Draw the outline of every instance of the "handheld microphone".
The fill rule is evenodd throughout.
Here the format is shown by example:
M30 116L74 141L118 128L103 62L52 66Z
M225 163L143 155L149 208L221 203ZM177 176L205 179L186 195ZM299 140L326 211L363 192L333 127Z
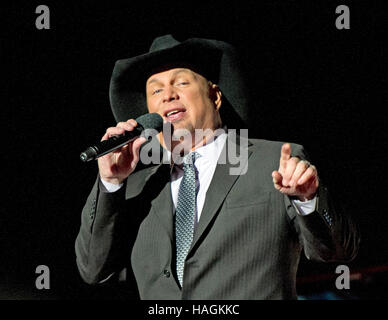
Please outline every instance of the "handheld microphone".
M150 136L155 135L161 131L163 127L163 118L159 114L155 113L151 113L149 114L145 114L135 119L138 124L133 131L126 131L124 134L110 137L109 139L99 142L89 147L83 152L80 154L80 158L83 162L87 162L96 159L117 149L125 145L139 137L143 132L145 130L150 129Z

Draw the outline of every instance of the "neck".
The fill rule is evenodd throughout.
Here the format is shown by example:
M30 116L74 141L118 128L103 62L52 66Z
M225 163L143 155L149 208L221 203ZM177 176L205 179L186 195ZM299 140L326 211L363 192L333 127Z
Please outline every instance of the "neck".
M179 139L171 137L167 140L168 138L161 134L158 137L159 141L163 148L169 151L173 155L180 157L205 145L209 144L214 141L217 137L223 133L226 133L226 128L219 128L215 130L211 129L201 130L197 130L196 134L184 136Z
M210 143L216 139L218 135L225 132L222 128L218 128L216 129L208 129L202 130L204 129L195 130L195 133L185 137L183 139L172 141L171 146L173 148L169 149L172 153L177 154L183 155L195 150L201 147Z

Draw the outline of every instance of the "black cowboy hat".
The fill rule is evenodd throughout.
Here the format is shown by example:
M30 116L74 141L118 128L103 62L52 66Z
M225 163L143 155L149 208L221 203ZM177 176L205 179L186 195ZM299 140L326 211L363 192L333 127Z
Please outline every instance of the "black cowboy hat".
M118 60L114 67L110 85L110 100L113 114L117 122L123 121L137 117L148 112L145 94L145 84L148 77L162 68L167 69L181 66L188 67L219 86L222 93L222 105L220 110L222 121L230 128L238 128L247 127L249 98L248 92L238 57L234 48L228 43L221 41L197 38L192 38L182 42L177 41L170 34L154 39L148 53L126 59Z

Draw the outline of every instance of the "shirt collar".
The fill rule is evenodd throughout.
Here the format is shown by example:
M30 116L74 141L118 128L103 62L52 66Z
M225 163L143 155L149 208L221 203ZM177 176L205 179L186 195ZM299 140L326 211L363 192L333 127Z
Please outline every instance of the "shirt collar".
M226 141L226 133L222 133L222 134L218 136L213 140L211 142L196 149L195 150L201 157L200 159L205 161L214 162L212 161L217 161Z

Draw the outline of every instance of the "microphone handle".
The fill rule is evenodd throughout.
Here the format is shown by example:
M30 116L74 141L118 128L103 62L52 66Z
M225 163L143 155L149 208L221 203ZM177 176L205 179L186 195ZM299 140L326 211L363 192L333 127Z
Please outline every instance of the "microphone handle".
M144 128L139 124L133 131L127 131L121 135L117 135L113 136L106 140L102 141L88 148L80 154L80 158L83 162L87 162L96 159L113 151L125 145L139 137Z

